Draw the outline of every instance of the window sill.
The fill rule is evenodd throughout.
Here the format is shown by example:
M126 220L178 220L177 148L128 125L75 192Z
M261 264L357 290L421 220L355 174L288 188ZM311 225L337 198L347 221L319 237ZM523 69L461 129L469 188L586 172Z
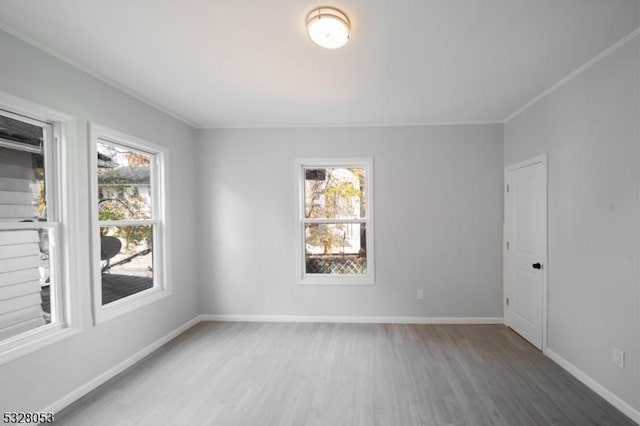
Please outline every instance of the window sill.
M373 274L361 275L337 275L315 274L307 274L303 277L298 279L297 284L300 285L315 285L338 286L370 286L375 285Z
M58 324L50 324L8 339L4 341L0 344L0 365L4 364L11 361L59 342L80 333L80 330Z

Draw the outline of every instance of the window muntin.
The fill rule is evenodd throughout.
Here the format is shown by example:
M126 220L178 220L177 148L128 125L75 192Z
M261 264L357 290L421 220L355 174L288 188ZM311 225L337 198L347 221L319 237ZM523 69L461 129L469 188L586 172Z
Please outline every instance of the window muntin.
M371 236L371 181L372 163L370 159L360 160L314 160L299 160L297 164L300 183L300 220L299 229L300 253L299 284L373 284L373 262Z
M97 322L119 315L170 294L166 279L165 242L165 227L166 207L164 203L164 182L166 150L148 142L96 125L91 125L92 145L95 238L94 247L94 309Z
M40 330L59 329L65 326L65 310L62 283L62 268L59 212L59 148L53 136L61 125L30 118L4 110L0 110L0 348L25 342Z

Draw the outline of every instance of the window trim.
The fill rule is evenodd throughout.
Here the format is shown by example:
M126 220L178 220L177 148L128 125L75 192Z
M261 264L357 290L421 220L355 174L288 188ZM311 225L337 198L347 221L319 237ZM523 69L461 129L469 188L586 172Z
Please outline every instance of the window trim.
M168 202L168 149L164 147L95 123L89 123L90 145L89 153L90 157L91 207L91 256L93 313L94 323L96 325L138 309L172 295L170 274L169 233L167 225L169 215ZM152 219L112 221L98 221L97 142L102 141L153 156L156 160L151 168L152 196ZM153 236L154 286L150 288L102 306L102 287L100 261L100 226L116 224L121 226L134 225L153 225Z
M55 290L61 303L55 307L59 322L51 323L0 341L0 365L11 361L66 339L81 332L81 309L77 282L82 282L81 268L72 267L71 259L77 259L82 243L79 237L78 224L82 217L79 206L78 188L74 183L78 176L74 165L78 164L77 135L77 122L75 117L4 92L0 91L0 109L9 115L18 116L21 120L37 124L46 123L52 125L50 151L45 157L54 163L47 171L54 188L48 190L48 203L55 199L50 205L54 206L54 220L41 223L36 222L24 223L2 223L1 230L47 228L56 233L57 252L58 258L55 272L58 284Z
M296 285L336 285L340 286L351 285L375 285L374 220L373 157L361 157L359 158L295 158L296 198L296 218L295 245ZM304 168L317 168L348 167L361 168L365 169L365 196L367 201L365 218L352 219L317 219L313 222L322 223L349 223L360 222L366 224L367 274L306 274L305 269L305 223L309 223L304 216L305 182Z

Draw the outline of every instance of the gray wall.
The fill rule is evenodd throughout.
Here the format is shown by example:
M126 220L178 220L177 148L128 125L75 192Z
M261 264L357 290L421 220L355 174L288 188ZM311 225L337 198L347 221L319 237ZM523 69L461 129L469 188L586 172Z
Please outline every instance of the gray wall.
M236 129L201 131L199 137L200 224L201 279L202 283L201 311L206 314L342 316L502 317L501 233L502 229L502 125L360 128ZM375 229L375 286L300 286L295 284L295 200L296 186L294 160L298 157L374 157ZM416 300L417 288L424 288L425 300Z
M638 282L639 188L639 47L636 38L597 64L529 108L505 125L504 157L506 165L548 152L549 241L548 278L548 344L550 349L638 409L639 376L638 372L639 308ZM623 371L611 363L613 346L626 351L626 367Z
M182 123L66 64L0 31L0 90L77 117L78 137L76 149L80 158L85 159L85 166L75 170L83 220L74 226L80 231L84 249L74 261L84 281L71 283L80 296L82 332L78 335L0 366L0 411L29 411L40 410L122 361L197 315L197 288L195 264L194 190L194 131ZM167 147L170 151L170 180L169 184L171 212L171 231L173 296L95 327L92 326L90 293L89 226L88 132L87 124L90 120Z

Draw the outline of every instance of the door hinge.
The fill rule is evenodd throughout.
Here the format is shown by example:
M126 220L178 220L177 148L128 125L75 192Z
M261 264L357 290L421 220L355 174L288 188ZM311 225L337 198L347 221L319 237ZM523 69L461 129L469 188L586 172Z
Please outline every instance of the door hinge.
M506 301L506 305L509 306L509 299L507 296Z
M506 243L506 249L508 250L510 248L510 244L508 240Z
M507 184L506 187L506 192L509 193L510 189L510 185Z

